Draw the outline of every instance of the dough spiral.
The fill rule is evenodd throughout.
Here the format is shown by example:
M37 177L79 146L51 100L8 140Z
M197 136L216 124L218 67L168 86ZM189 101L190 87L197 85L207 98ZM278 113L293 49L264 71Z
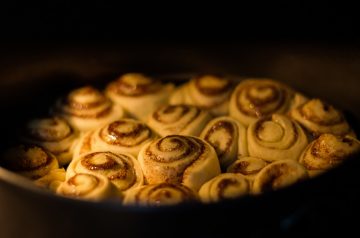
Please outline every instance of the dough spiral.
M308 143L307 138L302 128L297 123L286 116L278 114L274 114L270 117L264 118L258 120L250 125L247 132L249 155L255 157L261 158L270 162L285 159L292 159L297 160L301 153Z
M255 177L268 163L262 159L254 157L239 157L235 162L228 167L227 172L230 173L238 173L242 175L246 178L251 181L253 181Z
M310 175L313 176L323 172L334 167L338 165L342 162L347 158L360 152L360 145L359 141L352 137L348 136L336 136L332 134L321 134L317 139L310 143L299 158L299 162L308 170Z
M295 160L281 160L272 163L263 168L256 176L253 183L253 193L258 194L265 192L276 190L289 186L293 184L304 180L308 178L308 174L305 168Z
M244 126L232 118L228 117L219 117L210 121L206 126L202 132L200 136L203 139L213 146L217 153L222 169L224 170L237 159L238 156L247 156L248 154L247 146L246 129Z
M193 78L175 91L170 99L170 104L185 104L197 106L201 108L209 110L213 115L217 116L221 116L228 115L229 111L229 105L230 97L232 90L232 82L226 78L213 75L201 75Z
M342 136L349 134L350 135L354 135L350 127L342 113L331 105L330 105L319 99L312 99L306 103L290 111L290 116L309 131L312 135L316 137L324 133L329 133Z
M77 140L78 134L65 120L58 117L51 117L47 118L35 119L28 122L22 136L22 141L29 143L38 145L43 147L53 153L57 158L59 162L60 166L67 165L71 161L73 154L74 145L76 140Z
M197 107L189 105L165 105L158 108L151 116L148 121L148 125L161 136L165 136L173 134L186 135L198 136L207 123L212 119L209 113Z
M96 175L100 174L106 176L120 191L124 192L130 189L143 185L144 180L142 171L137 160L133 156L124 154L115 154L111 152L91 152L93 153L88 153L81 156L77 159L72 161L69 166L67 170L67 178L71 177L75 174L80 173L87 173Z
M96 201L113 198L118 198L119 201L121 201L121 194L117 192L112 184L107 177L100 175L96 175L84 173L79 173L74 175L60 185L57 190L57 193L61 195L75 198L79 199L83 199Z
M249 183L245 177L240 174L232 173L222 173L204 184L199 190L199 194L201 201L206 203L217 202L226 199L231 199L240 197L245 195L249 193L250 189Z
M105 124L121 118L124 116L124 111L119 105L115 105L98 90L90 86L79 88L72 91L64 98L58 100L53 111L54 114L64 118L69 122L72 127L80 131L88 131L96 128Z
M57 188L61 185L61 183L65 181L66 172L64 168L60 168L58 169L54 169L44 176L34 181L36 185L43 188L48 189L53 192L56 192Z
M163 104L167 103L171 93L174 89L174 85L170 83L164 84L159 81L138 73L129 73L123 75L116 80L110 83L107 87L105 91L107 96L112 99L115 103L120 105L133 117L137 119L145 121L150 114L158 107Z
M55 156L50 152L41 147L34 145L18 145L20 146L13 147L7 150L3 156L3 163L5 167L21 175L34 180L42 177L48 174L51 170L59 168L58 162Z
M112 152L116 154L120 154L124 153L134 155L132 156L137 157L140 150L142 146L153 140L156 136L148 126L142 122L136 120L130 119L120 119L104 126L94 131L86 133L81 139L76 147L75 152L75 158L85 153L99 151L108 151Z
M161 206L174 205L186 202L195 201L197 198L194 192L190 189L180 184L161 183L159 184L145 185L141 187L132 190L127 193L124 199L124 205L130 205L153 206Z
M143 147L139 154L138 160L143 171L146 181L150 184L155 184L163 182L177 184L182 184L191 188L196 191L207 181L221 173L219 162L215 150L205 141L195 137L176 135L171 135L156 140Z
M230 115L242 123L246 126L250 125L259 118L265 117L275 113L286 113L295 103L295 95L294 91L285 85L270 79L247 79L238 84L231 96L230 105L230 110L229 108Z

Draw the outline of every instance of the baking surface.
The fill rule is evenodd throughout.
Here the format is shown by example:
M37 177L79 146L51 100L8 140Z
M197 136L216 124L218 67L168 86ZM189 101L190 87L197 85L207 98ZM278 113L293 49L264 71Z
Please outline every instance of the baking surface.
M0 110L7 113L2 119L0 129L5 136L1 141L1 149L14 137L11 125L20 125L29 118L47 112L43 110L51 105L57 97L75 86L91 83L102 86L119 74L131 71L137 71L157 75L172 75L180 73L222 73L243 76L272 77L284 82L309 95L318 95L360 119L360 89L358 79L360 75L360 56L358 49L291 45L204 45L200 46L154 45L125 45L111 46L96 45L83 47L72 47L54 50L40 48L28 49L9 55L3 54L0 58L1 65L0 70ZM251 200L242 200L237 204L232 203L216 205L210 207L202 206L196 209L190 208L174 211L177 219L190 226L188 230L195 229L193 223L197 223L201 229L207 229L205 233L199 233L199 229L188 237L214 237L232 233L231 230L222 232L221 226L225 227L235 222L226 216L231 213L247 214L236 222L243 222L247 228L244 233L256 236L267 233L292 235L307 229L315 229L331 231L329 227L342 224L337 222L339 217L351 218L355 205L358 182L350 177L358 172L355 167L344 167L336 172L311 183L306 191L319 191L312 194L305 194L299 187ZM138 223L149 223L146 227L155 232L154 226L160 221L167 223L169 211L156 213L135 211L114 210L108 205L95 208L86 204L67 202L21 189L0 181L0 204L4 207L0 216L0 223L5 224L8 232L20 232L15 224L24 224L29 233L45 237L52 233L59 223L66 221L64 226L73 231L78 227L71 221L80 220L81 228L94 221L101 223L100 214L106 213L107 217L119 219L102 225L98 228L109 229L116 224L127 230L128 234L135 237L144 233L137 228ZM198 220L213 216L226 218L220 220L212 219L210 223ZM163 231L166 232L177 228L175 222ZM264 229L256 230L257 225L262 224ZM45 230L41 222L48 222ZM257 214L265 213L263 217L259 218ZM74 219L67 219L70 213ZM26 214L33 218L28 221ZM53 219L55 210L58 215ZM101 231L94 229L94 234ZM345 184L339 181L350 181ZM185 230L178 233L184 234Z

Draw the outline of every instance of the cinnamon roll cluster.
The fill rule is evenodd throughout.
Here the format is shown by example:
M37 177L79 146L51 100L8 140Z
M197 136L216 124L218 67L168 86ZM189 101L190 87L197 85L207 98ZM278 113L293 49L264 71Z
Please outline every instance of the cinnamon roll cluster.
M121 76L108 84L103 91L90 86L73 90L56 102L49 115L29 121L21 131L20 139L21 145L11 148L2 156L1 165L33 180L36 185L63 196L94 201L109 200L128 206L153 206L172 205L188 202L210 203L278 190L320 174L339 165L345 160L360 153L360 144L353 130L340 110L320 99L309 99L290 87L272 79L252 79L237 80L215 75L202 75L193 77L179 86L137 73L129 73Z

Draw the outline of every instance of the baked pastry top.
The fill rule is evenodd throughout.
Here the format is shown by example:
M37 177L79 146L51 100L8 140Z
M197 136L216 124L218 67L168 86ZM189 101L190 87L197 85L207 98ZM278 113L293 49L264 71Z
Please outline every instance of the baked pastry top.
M129 73L121 76L107 84L103 91L90 85L75 89L57 100L47 116L29 120L20 132L19 143L2 154L1 159L2 166L34 181L35 185L62 196L93 201L111 200L126 206L152 206L173 205L185 202L195 202L212 203L244 196L256 196L265 192L278 190L319 175L339 165L348 158L360 153L360 144L353 129L341 111L322 99L307 97L291 87L273 79L257 78L234 80L227 77L207 74L192 77L181 85L177 85L138 73Z

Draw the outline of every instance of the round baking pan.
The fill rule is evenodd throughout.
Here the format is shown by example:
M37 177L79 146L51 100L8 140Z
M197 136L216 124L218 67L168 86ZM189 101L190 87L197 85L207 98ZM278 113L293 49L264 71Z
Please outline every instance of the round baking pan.
M141 72L160 77L165 80L181 82L194 73L216 73L234 75L245 77L272 77L284 82L308 95L322 98L344 110L350 122L359 134L360 102L360 86L357 80L360 76L360 51L354 48L320 47L305 45L252 44L212 45L145 45L123 44L113 45L65 46L58 48L49 46L20 49L15 51L5 50L0 59L0 80L1 141L0 146L1 150L16 142L16 131L27 119L47 114L49 108L58 97L75 87L87 84L101 87L118 75L127 72ZM5 169L0 167L0 227L1 237L103 237L109 236L134 237L156 237L161 236L180 237L238 237L246 235L251 237L276 235L329 234L333 231L352 227L353 217L359 207L360 180L356 179L360 165L359 158L351 158L341 166L317 178L300 183L285 189L255 197L247 197L206 205L198 203L156 208L140 207L124 207L118 204L106 202L97 203L64 198L36 188L31 182Z

